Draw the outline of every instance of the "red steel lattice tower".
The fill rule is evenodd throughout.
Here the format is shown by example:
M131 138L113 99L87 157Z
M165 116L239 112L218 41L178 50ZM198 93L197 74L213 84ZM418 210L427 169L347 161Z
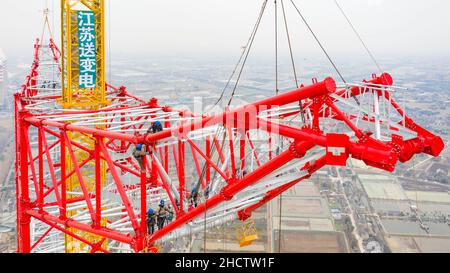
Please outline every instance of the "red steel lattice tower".
M213 115L194 113L160 104L156 98L145 101L129 93L125 87L106 86L107 104L92 110L68 109L61 106L61 52L51 38L48 43L36 41L33 65L20 91L15 96L17 218L18 252L59 252L65 250L65 237L69 236L86 246L83 250L91 252L132 251L156 251L156 244L173 241L235 219L247 220L252 212L325 166L345 166L350 158L362 161L368 166L391 172L399 162L405 162L421 152L437 157L445 147L442 139L415 123L396 101L395 93L402 88L393 86L393 78L387 73L372 76L370 80L337 85L331 77L270 97ZM147 234L146 213L149 208L155 208L161 199L166 200L174 210L174 219L161 229L152 234ZM141 144L153 153L142 158L143 169L133 156L134 146ZM93 165L94 187L87 187L84 175ZM92 146L86 146L79 140L68 136L74 133L94 140ZM164 127L162 131L154 133L147 132L149 125L160 120ZM70 177L76 177L80 186L78 190L69 190L66 183ZM102 181L101 166L106 165L106 181ZM75 166L67 170L67 159ZM84 234L92 234L96 240L89 239ZM84 154L82 161L78 156Z

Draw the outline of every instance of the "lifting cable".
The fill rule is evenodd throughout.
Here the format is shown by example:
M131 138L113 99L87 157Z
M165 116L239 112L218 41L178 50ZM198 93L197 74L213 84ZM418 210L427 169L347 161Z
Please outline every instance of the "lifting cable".
M267 0L265 0L262 5L261 10L256 23L246 45L244 46L239 59L233 70L231 75L222 91L220 96L213 106L217 106L223 98L235 75L239 67L239 72L229 100L227 104L228 108L231 104L233 99L238 85L240 81L242 74L258 30L267 5ZM293 0L290 0L292 4L319 46L343 82L347 83L342 74L313 30L310 25ZM279 93L278 64L278 7L277 0L274 1L275 7L275 89L277 95ZM291 61L296 87L299 87L298 79L293 54L287 19L283 0L281 2L283 17L288 43ZM348 22L370 56L378 68L381 69L378 63L369 49L366 45L357 31L337 1L334 1ZM199 190L201 181L203 180L206 173L207 162L203 167L201 175L194 189L195 193ZM281 251L281 224L282 202L282 195L280 195L280 208L279 231L279 251ZM205 209L204 222L204 251L206 251L206 211ZM214 157L217 150L213 140L210 149L211 152L210 157ZM303 124L306 122L303 111L302 101L299 101ZM222 151L226 137L226 129L223 131L221 151ZM219 136L219 127L216 132L215 136ZM207 201L208 197L205 193L205 206ZM353 97L358 104L360 104L357 98ZM213 181L216 176L216 172L213 177ZM217 165L220 159L218 158Z
M52 33L55 33L55 1L52 1L52 13L51 11L52 17Z
M227 89L239 66L242 63L239 73L238 77L234 86L233 91L227 105L228 107L230 106L242 73L244 67L253 43L254 39L259 28L260 23L264 13L268 0L265 0L262 5L261 10L256 23L254 27L247 43L239 59L237 64L221 94L221 95L214 105L215 106L223 99L226 89ZM203 180L206 173L206 168L208 164L205 162L203 166L202 173L193 190L197 193L200 187L201 181ZM206 252L206 210L205 208L204 217L204 252ZM217 150L213 140L210 145L210 152L211 150L210 158L214 157ZM226 130L223 131L222 140L221 151L223 151L223 147L226 139ZM207 209L207 203L209 192L206 195L204 192L205 206ZM219 127L216 131L215 136L219 136ZM214 181L217 173L215 171L212 181ZM219 163L220 157L217 158L217 164ZM243 63L242 61L243 57L244 58Z
M268 0L265 0L262 5L261 10L256 23L246 45L244 46L240 57L218 99L214 104L212 108L218 105L222 100L235 75L239 67L239 72L230 97L227 107L231 105L236 90L241 78L242 74L259 27L267 5ZM347 84L346 80L320 41L308 22L299 9L293 0L289 0L292 4L319 46L343 82ZM278 7L277 0L274 1L275 7L275 93L279 94L278 63ZM297 88L299 87L298 78L296 70L289 30L284 4L283 0L281 0L281 4L284 22L290 54L290 58L295 82ZM382 72L382 69L372 53L365 43L360 35L338 2L334 0L338 8L347 21L378 69ZM279 218L279 252L281 252L281 232L282 202L283 194L280 195ZM196 195L201 183L205 176L208 163L204 163L201 175L194 189ZM213 139L210 148L210 158L214 157L217 149ZM204 219L204 252L206 252L206 210L205 208ZM300 111L304 125L306 121L304 114L302 102L299 101ZM226 130L223 128L221 151L223 148L226 137ZM205 192L204 196L206 208L209 193ZM360 104L359 99L353 97L359 106ZM212 181L215 180L217 174L215 171ZM219 127L215 134L216 138L219 134ZM217 164L220 162L220 156L217 160Z
M261 22L261 20L264 14L267 3L268 0L265 0L263 3L260 14L257 21L254 32L252 33L251 40L246 50L245 58L244 59L237 78L234 87L230 98L227 105L230 106L232 102L236 89L238 85L244 68L249 55L251 49L258 30Z
M311 27L306 19L300 11L297 6L294 2L295 1L291 0L290 1L305 24L322 50L333 67L341 79L346 85L347 83L343 76L330 56L324 47ZM359 106L361 104L357 98L358 97L353 96L352 97Z
M284 0L281 0L281 4L283 15L284 23L287 36L287 40L289 48L290 56L293 72L295 82L297 89L299 86L298 79L296 69L294 60L292 46L289 31L287 19L284 4Z
M298 78L293 54L291 42L288 25L285 9L284 4L284 0L281 0L281 4L284 22L287 38L288 45L290 54L290 58L292 66L293 73L296 86L296 88L299 88ZM306 120L304 114L304 110L302 101L301 100L299 101L300 111L301 115L303 124L306 124Z
M310 26L308 22L301 12L300 11L297 6L293 1L294 0L290 0L290 1L305 24L311 33L321 49L326 56L329 61L334 68L337 73L344 83L346 83L346 81L335 64L326 50L318 38L315 33Z
M280 194L279 203L279 216L278 239L278 252L281 253L281 249L282 229L282 207L283 197L283 193Z
M279 91L278 88L278 7L277 0L275 0L275 70L276 94L277 96ZM280 196L280 202L279 206L280 208L278 226L278 252L281 252L281 217L282 213L281 209L283 200L283 193L281 193ZM280 150L280 139L278 136L278 139L277 156ZM297 77L295 74L295 82L298 88L298 84ZM292 62L293 60L292 53L290 49L291 57ZM284 16L285 22L286 24L286 17ZM291 47L289 43L289 50ZM284 14L285 15L284 10L283 11L283 16ZM287 28L286 26L286 30L287 32ZM289 38L289 33L288 36Z
M226 85L222 91L221 95L214 105L215 107L223 99L225 92L229 85L244 57L244 60L241 66L238 78L237 79L232 93L227 105L229 107L231 104L233 98L242 73L244 67L255 37L257 32L267 4L268 0L264 0L258 17L254 27L248 40L246 46L245 46L241 55ZM200 188L200 184L204 177L206 172L206 166L209 165L205 162L203 166L202 173L195 187L196 192ZM210 145L210 152L211 150L210 159L214 156L216 151L216 147L213 141ZM226 130L224 130L222 137L222 145L221 149L223 149L223 145L225 140ZM216 131L215 136L219 136L219 127ZM218 163L220 159L219 157L217 163ZM204 197L207 199L207 196Z
M276 82L276 94L277 96L279 91L278 88L278 7L277 0L275 0L274 5L275 3L275 52ZM281 252L281 227L282 207L282 192L280 195L279 202L280 200L279 207L279 233L278 231L279 239L278 237L279 245L279 252ZM278 136L278 146L276 152L277 156L279 153L280 147L280 136ZM297 80L295 76L296 83L297 85Z
M337 0L334 0L335 3L338 8L350 26L357 37L358 38L370 57L380 72L381 74L383 71L381 67L375 58L371 51L366 44L359 33L354 26L350 19L344 11L340 4L339 4Z
M277 0L274 0L274 33L275 47L274 45L275 53L275 95L278 95L279 91L279 81L278 76L279 78L278 71L278 5ZM280 150L280 140L281 138L278 134L277 140L276 155L278 155ZM273 134L269 133L269 141L271 142L272 135Z
M246 54L247 50L248 52L251 46L252 40L252 39L256 33L260 23L262 15L264 12L267 2L267 0L265 0L262 5L260 13L258 17L257 21L254 26L250 36L245 46L242 47L242 52L239 59L234 68L231 75L228 80L224 88L223 89L219 98L215 103L213 107L217 105L223 98L225 93L231 82L237 71L242 60Z
M225 92L230 84L232 79L234 76L243 58L245 53L245 49L247 48L248 44L247 45L242 47L242 52L239 59L234 68L232 73L229 78L224 88L223 89L219 98L210 109L212 109L219 104L221 100L222 100L225 93Z
M203 232L204 234L203 238L204 242L204 253L206 253L206 225L207 227L206 221L208 204L209 190L212 190L210 189L208 190L208 194L206 194L206 188L210 186L208 185L207 184L203 194L204 196L205 203L204 218L203 225L204 223L204 228ZM198 190L200 189L201 181L203 180L206 173L206 169L208 164L206 161L203 166L202 173L197 182L194 189L196 195L195 199L198 198ZM210 147L210 154L209 156L211 160L215 155L216 151L215 139L214 138L211 142ZM223 127L222 142L220 149L221 149L221 153L223 151L223 147L226 139L226 132L225 127ZM211 181L214 181L216 177L217 173L218 172L215 172ZM221 128L217 128L215 135L215 138L219 133L219 129ZM220 156L218 156L217 160L216 165L218 165L220 160ZM197 200L193 200L194 204L198 201Z
M44 11L44 23L41 36L40 44L43 45L43 41L46 28L48 29L50 39L53 39L53 35L52 28L51 28L48 16L49 11L48 4L48 2Z
M241 64L240 70L231 95L227 105L229 107L235 94L235 92L241 76L254 41L255 37L260 25L260 23L264 14L268 0L265 0L262 5L258 18L253 29L246 45L239 59L237 64L230 77L225 87L222 91L221 95L214 105L215 107L223 98L225 92L236 72L240 64ZM202 173L196 185L194 190L196 191L200 188L200 184L204 177L206 173L206 168L208 164L206 162L203 166ZM213 139L210 145L210 152L211 150L210 158L214 157L217 149ZM226 131L224 128L222 139L221 151L223 151L223 147L226 139ZM206 211L205 209L204 220L204 241L206 238ZM205 207L207 204L208 196L205 195ZM214 181L217 173L215 171L212 181ZM215 135L216 137L219 133L219 128L218 128ZM217 164L219 163L220 157L217 158ZM205 240L204 245L206 246L206 241Z
M275 30L275 92L277 96L279 92L278 81L278 7L277 0L275 0L274 3L275 6L273 7L275 8L274 15L275 22L274 26Z

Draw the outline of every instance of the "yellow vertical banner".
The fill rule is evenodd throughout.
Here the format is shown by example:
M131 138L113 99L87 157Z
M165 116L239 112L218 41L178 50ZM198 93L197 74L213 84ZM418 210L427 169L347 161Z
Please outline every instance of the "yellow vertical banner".
M104 0L61 0L61 20L62 33L61 37L62 45L62 76L63 86L62 103L65 108L78 108L88 109L97 108L109 104L106 98L105 67L105 27Z

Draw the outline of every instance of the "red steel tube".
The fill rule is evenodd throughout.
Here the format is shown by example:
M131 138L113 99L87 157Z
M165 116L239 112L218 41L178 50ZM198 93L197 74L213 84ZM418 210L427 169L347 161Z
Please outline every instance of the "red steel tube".
M30 209L25 212L29 215L39 220L43 220L57 224L62 224L66 226L84 231L110 239L118 241L124 243L131 244L133 238L130 236L121 234L112 230L103 228L93 228L92 226L75 221L71 219L63 220L58 217L49 214L44 212L40 212Z
M206 117L199 121L192 122L169 131L165 131L154 134L147 134L144 138L146 142L150 142L180 134L186 134L194 130L222 123L223 124L232 121L234 125L234 116L240 113L246 113L259 112L267 109L275 105L280 106L308 98L311 98L335 92L336 88L336 82L331 78L326 78L324 81L320 82L288 92L266 99L243 106L236 109L218 114L210 117Z
M306 176L301 177L289 183L279 187L266 193L265 197L259 202L239 212L239 214L249 217L253 211L259 208L272 200L280 194L286 191L303 180L308 178L312 173L326 165L326 158L325 156L318 159L313 166L315 168L311 168L308 175Z
M177 218L163 229L158 231L150 238L150 242L154 242L165 235L171 232L183 224L205 212L205 210L212 208L224 201L231 199L233 195L244 189L272 172L292 160L295 156L288 149L251 173L231 184L229 184L222 189L221 193L217 194L197 207Z
M137 142L137 138L133 135L113 132L97 129L87 127L68 124L41 119L33 117L28 117L30 118L25 118L25 121L37 127L41 127L41 125L44 125L66 130L90 134L107 138L113 138L117 140L121 140L130 142L135 143Z
M30 243L30 218L26 211L29 205L30 201L28 183L29 176L28 173L28 151L27 151L29 143L26 142L26 137L25 137L28 133L28 126L20 119L20 129L19 133L20 149L19 155L20 163L20 174L18 182L18 198L17 209L18 239L18 252L23 253L29 253L31 248ZM24 113L19 113L20 117Z

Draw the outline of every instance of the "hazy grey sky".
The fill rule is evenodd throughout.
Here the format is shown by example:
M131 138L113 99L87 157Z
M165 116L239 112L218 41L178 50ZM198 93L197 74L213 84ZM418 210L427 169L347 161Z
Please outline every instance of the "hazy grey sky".
M111 19L111 49L113 53L130 54L143 53L148 54L193 55L203 53L236 56L240 51L240 46L244 45L255 22L263 0L107 0L107 6ZM341 5L352 20L366 42L376 55L395 54L438 55L450 55L450 1L444 0L339 0ZM42 11L47 3L55 13L55 29L59 37L59 0L0 0L0 47L9 55L31 54L33 40L41 33L42 23ZM332 0L294 0L298 5L331 54L363 53L361 46ZM284 0L295 50L304 54L321 53L288 0ZM274 34L274 0L269 0L265 16L255 43L255 51L259 54L273 54ZM286 51L285 38L280 10L280 51Z

